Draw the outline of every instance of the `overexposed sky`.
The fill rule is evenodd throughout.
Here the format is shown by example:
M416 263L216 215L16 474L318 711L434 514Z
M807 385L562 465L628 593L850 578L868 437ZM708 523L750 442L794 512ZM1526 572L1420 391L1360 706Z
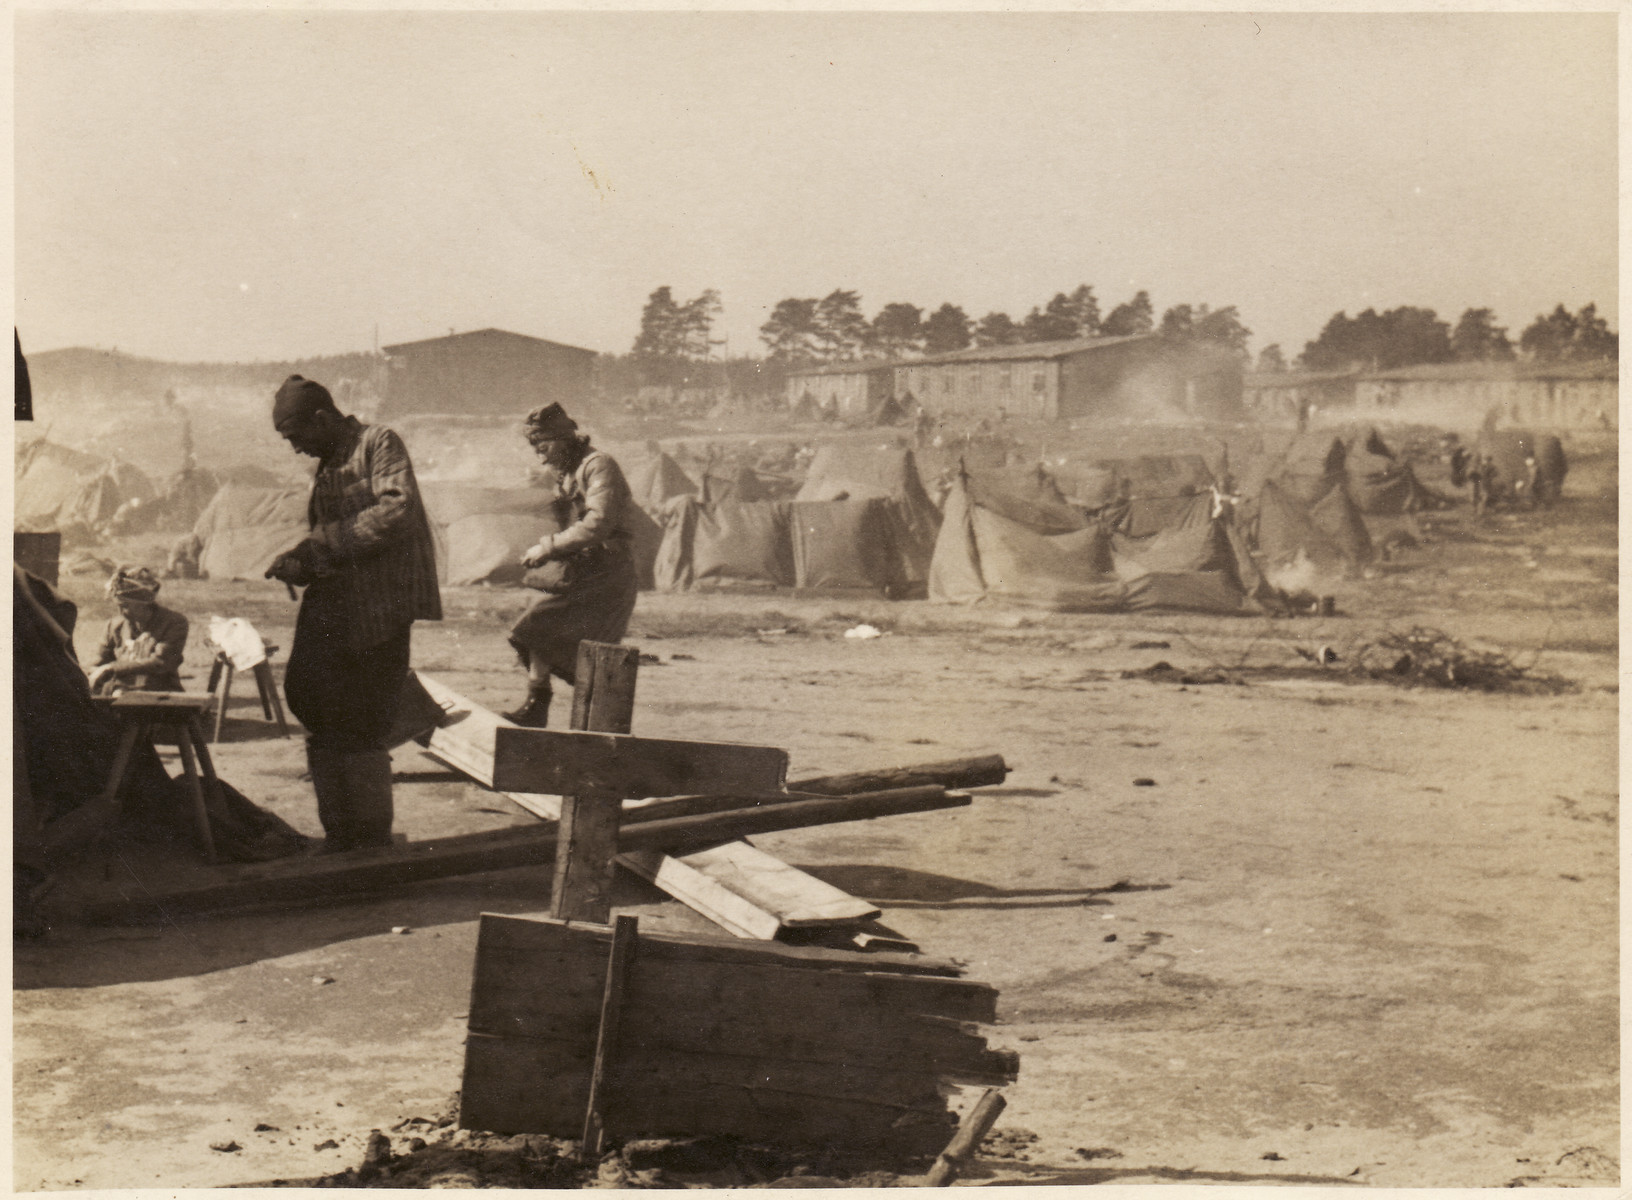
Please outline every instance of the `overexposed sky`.
M1540 311L1594 301L1617 329L1616 23L1609 14L608 13L76 13L21 11L15 15L16 309L25 350L92 344L170 360L239 360L349 351L446 333L492 326L611 352L628 351L647 293L666 283L683 299L717 287L732 354L761 351L756 332L778 299L856 288L869 316L890 301L1022 315L1057 291L1093 284L1105 310L1145 288L1159 311L1176 303L1236 304L1258 347L1278 341L1291 358L1335 311L1423 304L1452 322L1468 306L1492 307L1514 336Z

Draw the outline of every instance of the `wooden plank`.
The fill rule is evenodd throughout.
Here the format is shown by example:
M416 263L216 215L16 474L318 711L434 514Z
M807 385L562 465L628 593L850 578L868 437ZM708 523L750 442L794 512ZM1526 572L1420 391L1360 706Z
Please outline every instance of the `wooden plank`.
M571 729L626 733L632 729L633 708L638 674L639 653L637 647L586 641L579 644L570 725Z
M554 862L557 830L552 826L528 826L320 856L283 859L266 863L197 868L115 892L113 897L91 895L81 910L88 921L111 921L150 917L158 907L170 914L216 910L231 907L332 898L428 880ZM924 787L865 796L802 801L759 809L649 821L620 831L619 851L657 848L671 851L730 841L749 834L968 805L969 796Z
M902 787L936 785L959 789L1003 784L1009 771L1002 756L994 754L933 762L910 766L817 777L790 783L789 790L820 794L839 795L886 790Z
M849 971L877 974L925 975L959 979L966 973L959 963L922 956L879 953L863 957L847 950L777 943L747 943L730 938L690 933L679 935L646 931L641 932L642 956L655 961L678 957L691 961L725 964L756 963L825 971ZM541 933L538 927L561 924L544 918L482 913L480 935L484 943L523 951L554 948L558 942L548 931ZM611 933L603 926L579 925L591 939L609 939Z
M618 1048L622 1013L630 971L638 943L638 917L620 914L616 920L609 955L581 1142L580 1159L596 1163L602 1154L610 1083Z
M623 794L591 781L567 788L561 799L556 864L552 889L551 916L560 919L605 922L609 916ZM638 653L634 648L582 641L576 663L572 725L574 729L628 734L638 670Z
M880 909L775 858L742 840L685 855L679 861L740 897L775 916L781 926L792 928L854 924L882 915Z
M414 739L431 756L464 774L484 787L493 788L494 732L501 727L514 727L513 723L477 704L429 675L418 674L417 679L424 692L446 713L443 723ZM560 800L559 795L510 792L506 794L520 806L545 820L559 820Z
M725 791L775 791L784 788L788 754L776 747L644 738L627 734L496 727L492 787L504 791L566 793L585 785L631 798Z
M738 937L768 941L776 937L782 925L776 915L725 887L685 861L657 851L637 851L619 854L616 862Z

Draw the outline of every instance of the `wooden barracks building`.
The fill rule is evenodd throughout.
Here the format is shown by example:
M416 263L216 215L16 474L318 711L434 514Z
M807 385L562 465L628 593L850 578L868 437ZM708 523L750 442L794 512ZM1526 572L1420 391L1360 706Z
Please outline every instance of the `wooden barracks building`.
M1243 370L1240 361L1228 352L1201 347L1175 347L1153 333L1133 336L980 347L893 363L863 362L829 365L789 374L786 393L791 407L808 394L819 404L831 403L841 417L862 415L890 394L900 403L916 402L932 413L1051 420L1175 415L1230 419L1241 412Z
M387 418L418 413L457 414L517 414L555 400L571 411L582 406L590 398L593 351L496 329L483 330L382 347L389 366L380 415Z

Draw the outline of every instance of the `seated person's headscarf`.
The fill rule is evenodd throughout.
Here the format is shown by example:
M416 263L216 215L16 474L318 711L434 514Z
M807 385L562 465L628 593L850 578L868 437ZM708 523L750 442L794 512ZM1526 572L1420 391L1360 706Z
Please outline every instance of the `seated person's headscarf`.
M566 413L559 403L551 403L532 410L525 419L524 426L529 442L536 444L548 440L578 437L578 425Z
M106 594L116 601L122 599L152 603L161 585L159 580L152 570L144 566L139 567L126 565L118 568L106 584Z

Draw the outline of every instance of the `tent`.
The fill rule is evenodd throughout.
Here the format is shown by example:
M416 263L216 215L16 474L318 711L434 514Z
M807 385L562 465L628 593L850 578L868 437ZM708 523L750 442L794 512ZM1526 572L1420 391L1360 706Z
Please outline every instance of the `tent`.
M139 469L118 459L113 459L106 462L98 473L87 478L57 513L57 527L65 531L83 530L94 535L103 533L124 504L131 502L143 505L151 503L155 497L153 485Z
M941 514L923 486L912 450L897 444L861 445L850 443L830 443L818 448L795 499L799 503L877 500L884 504L885 519L892 523L893 553L899 557L905 585L925 584Z
M910 549L899 542L903 525L893 502L877 497L836 500L704 504L688 497L676 503L655 561L654 580L657 591L676 591L729 587L840 590L860 589L892 596L905 595L924 578L912 576L917 564Z
M217 492L201 514L188 540L200 577L217 580L261 580L274 558L298 544L307 534L308 487L259 488L228 485Z
M1245 613L1276 606L1276 594L1264 582L1227 512L1214 516L1211 495L1194 496L1168 527L1141 538L1113 532L1065 504L1051 506L1038 497L1003 497L964 474L954 481L932 564L929 585L930 600L949 603L971 603L990 600L1066 612L1103 612L1142 609L1180 609L1216 613Z
M1345 462L1346 487L1350 497L1362 513L1398 515L1441 506L1441 499L1418 481L1409 462L1399 458L1373 427L1357 437L1349 447Z
M699 499L705 504L732 502L742 504L774 500L771 488L767 486L753 468L745 464L730 465L721 463L712 465L704 471Z
M63 508L73 505L88 483L103 473L106 460L47 441L42 437L18 449L14 470L14 528L18 531L44 532L60 529L59 518Z
M1308 589L1315 579L1353 575L1374 557L1374 548L1363 518L1343 488L1333 488L1316 506L1302 504L1272 481L1266 482L1252 507L1249 523L1258 557L1269 576L1282 586L1294 590Z
M1476 453L1489 461L1494 469L1493 485L1497 494L1517 498L1522 497L1531 485L1531 459L1535 465L1535 500L1546 505L1557 500L1567 473L1567 461L1559 438L1552 435L1539 435L1527 429L1498 430L1486 428L1478 435Z
M1137 537L1154 534L1182 518L1194 496L1207 493L1215 486L1215 479L1204 458L1197 454L1174 454L1170 455L1147 455L1098 461L1095 466L1110 473L1115 501L1107 507L1106 517L1123 533Z
M680 495L696 495L698 487L674 458L660 449L655 455L637 464L628 471L627 477L635 503L650 513L661 511L667 502Z

